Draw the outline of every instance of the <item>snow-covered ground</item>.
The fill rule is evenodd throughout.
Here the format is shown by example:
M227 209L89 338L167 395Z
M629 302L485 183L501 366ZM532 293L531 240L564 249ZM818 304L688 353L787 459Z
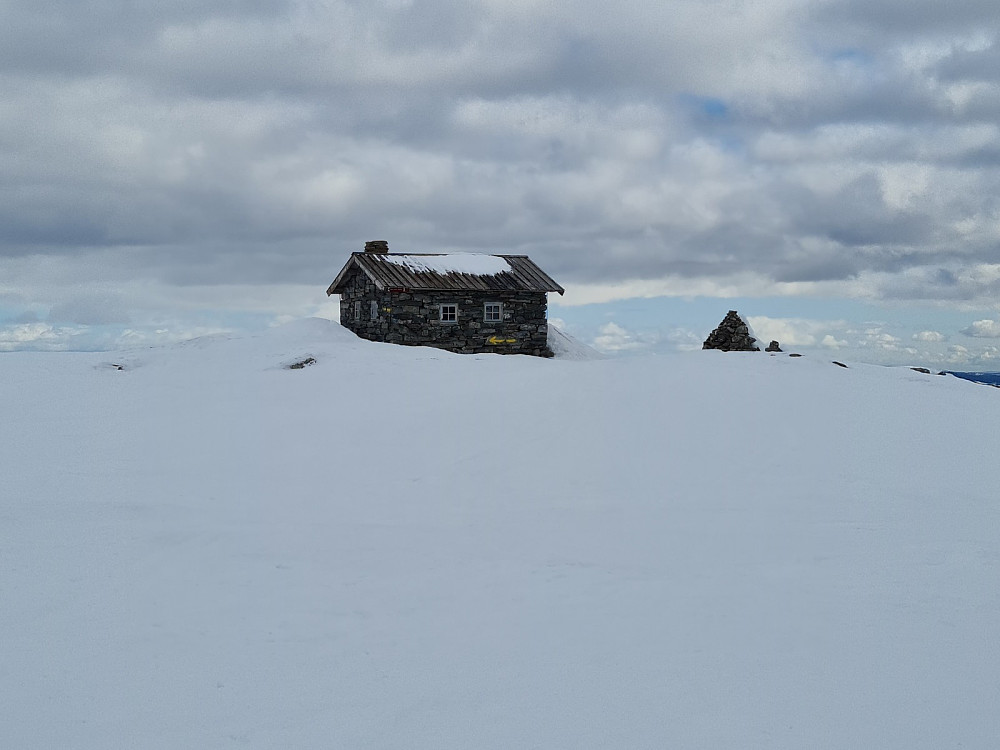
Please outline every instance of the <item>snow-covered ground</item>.
M314 318L243 340L216 338L119 354L0 354L3 397L0 521L0 748L296 748L567 748L994 748L1000 746L1000 465L997 458L1000 391L947 377L782 355L702 353L602 361L566 341L561 359L468 355L364 342L332 323ZM282 367L311 356L317 364L294 371Z

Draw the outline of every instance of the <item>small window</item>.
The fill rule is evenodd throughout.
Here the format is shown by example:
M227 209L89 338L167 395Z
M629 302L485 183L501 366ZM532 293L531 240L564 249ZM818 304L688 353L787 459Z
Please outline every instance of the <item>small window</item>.
M370 314L371 320L377 320L379 316L379 309L377 301L370 301Z
M502 304L498 302L486 302L484 306L484 322L498 322L502 320Z
M440 322L445 323L457 323L458 315L458 308L457 304L442 304L440 307Z
M361 308L362 304L361 301L354 301L354 320L361 320Z

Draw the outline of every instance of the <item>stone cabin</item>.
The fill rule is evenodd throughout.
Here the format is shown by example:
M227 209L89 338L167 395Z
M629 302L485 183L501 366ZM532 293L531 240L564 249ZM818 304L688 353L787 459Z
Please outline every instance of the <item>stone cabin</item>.
M362 338L379 342L430 346L463 353L493 353L553 356L547 341L547 293L565 291L525 255L436 254L411 254L389 253L386 241L369 241L362 252L354 252L328 289L327 295L340 294L340 323Z

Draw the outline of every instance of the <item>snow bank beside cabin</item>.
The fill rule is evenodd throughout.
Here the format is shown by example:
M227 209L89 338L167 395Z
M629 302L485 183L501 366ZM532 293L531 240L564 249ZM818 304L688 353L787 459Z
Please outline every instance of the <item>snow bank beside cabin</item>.
M548 334L547 338L549 347L557 359L570 360L589 360L606 359L605 355L588 345L571 336L549 322L547 326Z

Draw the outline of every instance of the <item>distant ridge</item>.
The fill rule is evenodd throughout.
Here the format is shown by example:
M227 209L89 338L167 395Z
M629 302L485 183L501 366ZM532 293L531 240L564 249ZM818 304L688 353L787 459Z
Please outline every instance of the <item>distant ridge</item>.
M995 386L1000 386L1000 372L967 372L943 371L947 374L963 379L978 383Z

